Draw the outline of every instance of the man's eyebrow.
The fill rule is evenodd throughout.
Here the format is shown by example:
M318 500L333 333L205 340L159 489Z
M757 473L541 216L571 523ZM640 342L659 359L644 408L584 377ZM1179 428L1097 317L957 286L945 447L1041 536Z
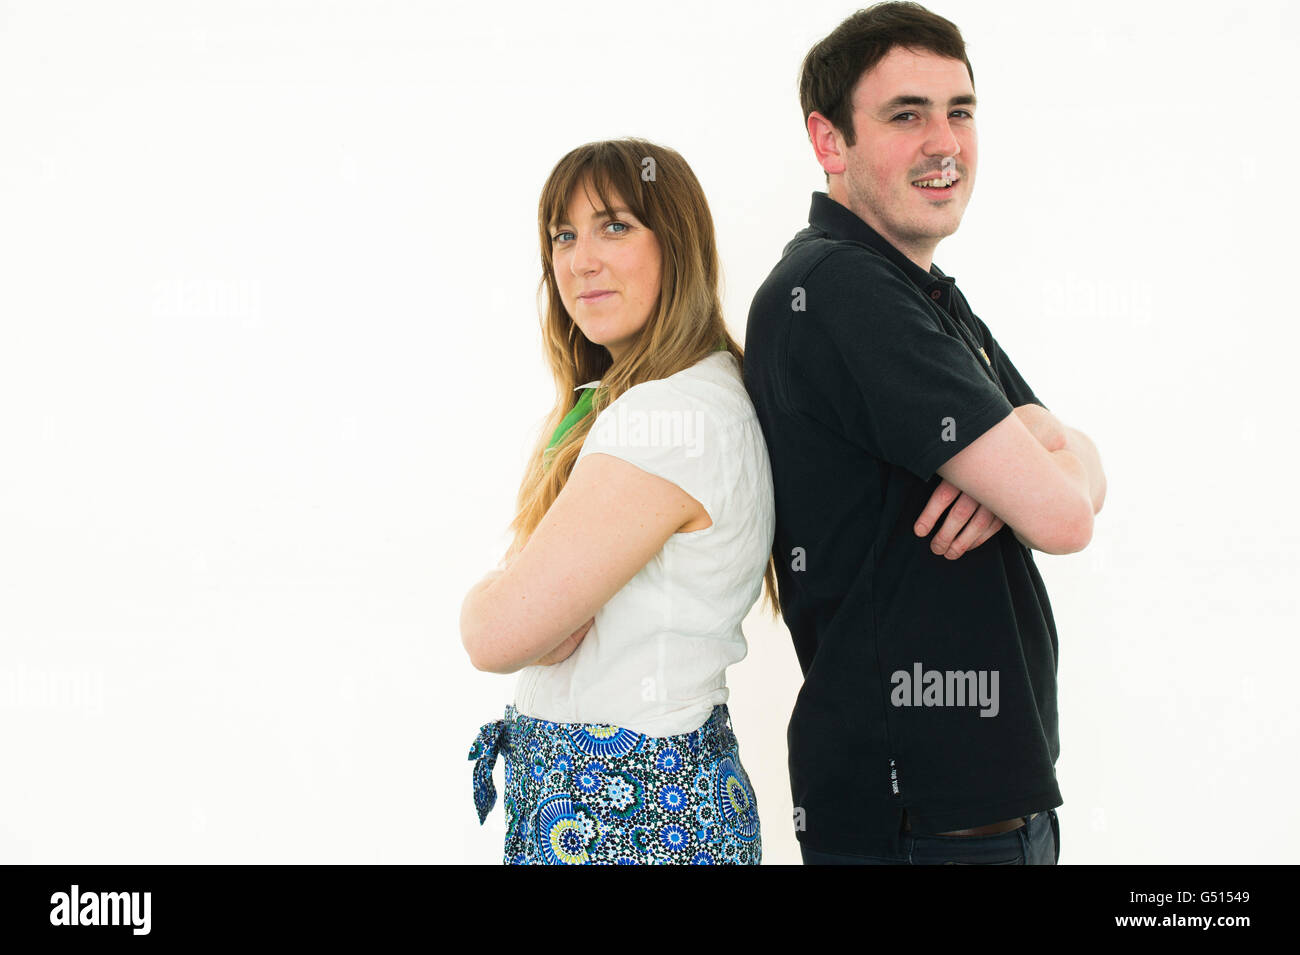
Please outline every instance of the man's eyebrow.
M935 105L929 97L912 94L900 94L881 105L880 112L887 112L905 106L916 106L929 107ZM948 103L949 107L960 105L976 106L976 98L974 94L961 94L951 97Z
M594 210L589 218L593 221L604 218L615 218L620 214L631 215L630 210L622 207L612 209ZM553 224L553 228L572 225L566 219Z

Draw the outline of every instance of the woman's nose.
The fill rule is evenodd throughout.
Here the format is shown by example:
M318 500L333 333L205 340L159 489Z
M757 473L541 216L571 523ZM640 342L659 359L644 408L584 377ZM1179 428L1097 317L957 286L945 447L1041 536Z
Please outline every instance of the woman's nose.
M580 238L575 240L570 258L570 267L573 274L578 275L588 274L599 268L599 262L594 248L587 242Z

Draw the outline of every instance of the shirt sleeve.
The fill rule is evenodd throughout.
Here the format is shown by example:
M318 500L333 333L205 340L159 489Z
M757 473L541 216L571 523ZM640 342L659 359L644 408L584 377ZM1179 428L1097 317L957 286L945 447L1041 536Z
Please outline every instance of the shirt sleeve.
M642 470L675 484L701 504L714 522L718 522L722 483L720 471L726 456L719 444L726 436L712 410L700 398L683 392L664 380L636 384L617 398L596 417L576 461L592 453L605 453L629 462Z
M927 483L938 467L1012 413L1012 406L964 341L946 332L919 290L891 263L865 250L845 249L831 253L805 278L805 313L796 313L791 324L787 384L793 406L875 457L905 468Z
M989 356L995 372L1003 385L1013 406L1018 406L1030 403L1038 404L1046 409L1047 407L1036 395L991 333L987 326L978 316L971 312L972 316L977 324L977 330Z

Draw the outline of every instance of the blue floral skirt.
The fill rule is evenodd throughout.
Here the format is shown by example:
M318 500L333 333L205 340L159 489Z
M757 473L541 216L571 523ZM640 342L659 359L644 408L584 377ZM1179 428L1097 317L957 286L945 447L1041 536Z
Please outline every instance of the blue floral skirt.
M559 723L525 716L508 704L504 719L483 725L471 749L475 806L482 824L497 799L491 772L499 752L505 757L504 809L507 823L503 861L507 864L760 864L761 856L760 828L755 793L742 766L727 707L719 703L703 726L691 733L654 737L609 724Z

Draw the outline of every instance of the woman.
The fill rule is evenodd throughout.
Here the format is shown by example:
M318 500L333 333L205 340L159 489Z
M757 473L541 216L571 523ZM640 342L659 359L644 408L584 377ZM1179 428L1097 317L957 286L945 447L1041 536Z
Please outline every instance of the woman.
M770 467L759 424L741 378L742 351L726 332L718 291L718 259L711 216L699 182L679 154L643 139L591 143L569 152L550 173L539 202L545 354L557 383L557 400L523 476L513 528L515 538L501 566L469 591L461 611L462 640L476 669L520 675L505 718L483 726L473 746L475 802L482 823L496 798L491 776L498 750L505 755L506 862L520 864L760 863L761 842L755 795L742 766L726 703L725 668L747 654L740 624L765 583L774 616L778 606L770 557L775 523Z

